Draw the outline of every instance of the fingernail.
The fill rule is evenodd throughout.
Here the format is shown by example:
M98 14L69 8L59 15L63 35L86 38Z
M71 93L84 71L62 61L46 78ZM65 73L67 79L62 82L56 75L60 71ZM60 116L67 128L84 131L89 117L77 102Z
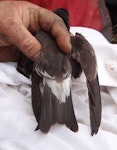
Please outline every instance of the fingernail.
M69 41L69 43L67 39L66 44L67 42L66 46L66 51L67 53L71 52L72 44L71 46L71 41Z

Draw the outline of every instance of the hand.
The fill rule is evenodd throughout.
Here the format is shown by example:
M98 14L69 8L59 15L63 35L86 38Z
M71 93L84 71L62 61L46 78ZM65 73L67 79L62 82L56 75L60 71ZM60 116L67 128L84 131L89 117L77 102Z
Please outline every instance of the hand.
M31 3L24 1L0 1L0 61L9 61L16 60L19 54L19 53L18 49L24 53L27 57L33 60L35 60L38 55L39 55L41 47L41 45L31 33L36 33L39 29L43 29L49 32L54 36L59 47L65 52L69 52L71 47L70 42L70 37L69 33L66 28L62 19L58 16L52 12L48 10Z

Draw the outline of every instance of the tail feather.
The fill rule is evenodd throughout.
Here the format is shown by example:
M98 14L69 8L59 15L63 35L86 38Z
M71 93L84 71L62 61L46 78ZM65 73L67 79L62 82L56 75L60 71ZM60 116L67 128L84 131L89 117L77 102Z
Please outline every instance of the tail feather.
M42 107L40 121L38 126L40 130L44 133L47 133L51 127L54 123L64 124L73 131L76 132L78 131L78 127L74 112L73 107L71 96L70 95L67 99L66 97L66 102L62 102L59 100L57 98L52 92L50 86L49 88L47 84L46 84L44 88Z
M77 132L78 130L78 126L75 116L73 107L71 95L67 98L66 103L65 111L67 112L65 112L66 118L66 126L72 130L72 131Z
M51 96L52 98L51 90L47 85L47 83L44 88L44 90L42 102L41 114L40 118L39 127L42 132L47 133L49 130L52 124L56 123L55 122L54 118L56 117L54 117L53 106L54 108L52 100Z
M60 102L56 97L56 96L52 94L53 101L54 107L55 121L56 123L65 124L66 120L65 122L65 114L64 116L65 112L65 104Z

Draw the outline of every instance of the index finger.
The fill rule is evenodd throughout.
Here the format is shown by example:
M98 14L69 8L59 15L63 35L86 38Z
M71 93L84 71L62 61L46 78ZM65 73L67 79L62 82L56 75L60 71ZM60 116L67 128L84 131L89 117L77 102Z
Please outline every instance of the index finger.
M66 26L65 25L63 20L59 16L48 10L43 8L42 8L38 10L39 23L41 28L49 32L52 32L50 33L54 36L52 37L55 37L57 43L61 50L62 50L67 53L68 52L70 51L71 47L70 37L70 33L68 31Z

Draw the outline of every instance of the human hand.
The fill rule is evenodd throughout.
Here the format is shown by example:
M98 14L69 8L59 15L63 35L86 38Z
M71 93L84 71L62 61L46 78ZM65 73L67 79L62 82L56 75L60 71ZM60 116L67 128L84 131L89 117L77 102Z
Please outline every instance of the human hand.
M69 52L71 47L70 42L70 36L65 25L64 24L63 20L58 16L52 12L48 10L31 3L24 1L0 1L0 61L9 61L16 60L19 54L19 53L18 49L22 51L27 57L33 60L35 60L38 55L39 55L41 47L41 45L31 33L35 33L36 32L40 29L42 29L49 32L54 36L59 47L65 52Z

